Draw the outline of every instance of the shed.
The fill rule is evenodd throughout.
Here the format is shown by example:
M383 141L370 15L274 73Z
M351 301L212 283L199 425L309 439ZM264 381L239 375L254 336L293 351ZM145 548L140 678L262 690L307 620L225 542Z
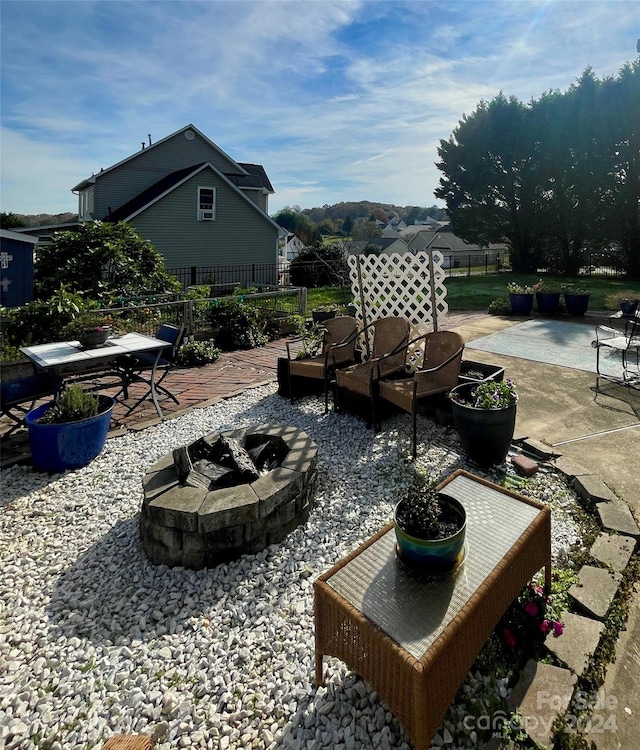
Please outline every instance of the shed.
M38 241L38 238L4 229L0 229L0 304L5 307L13 307L22 306L33 299L34 262L34 247Z

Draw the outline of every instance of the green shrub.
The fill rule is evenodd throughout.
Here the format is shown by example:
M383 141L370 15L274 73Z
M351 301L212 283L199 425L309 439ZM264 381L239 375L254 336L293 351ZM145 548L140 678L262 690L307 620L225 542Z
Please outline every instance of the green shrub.
M182 345L178 351L176 359L178 365L185 367L196 367L215 362L219 357L221 353L220 349L216 347L214 341L209 340L205 341L191 341Z
M488 309L488 313L494 315L507 315L512 313L510 302L505 298L495 298L489 305Z
M62 424L82 420L99 414L100 401L98 394L85 391L80 385L72 385L62 391L54 405L50 407L38 421L43 424Z
M210 311L210 322L213 328L218 328L219 332L216 337L216 343L222 350L229 351L237 349L248 349L265 345L268 340L264 332L264 324L257 310L235 298L231 297L220 300L215 300L212 304Z

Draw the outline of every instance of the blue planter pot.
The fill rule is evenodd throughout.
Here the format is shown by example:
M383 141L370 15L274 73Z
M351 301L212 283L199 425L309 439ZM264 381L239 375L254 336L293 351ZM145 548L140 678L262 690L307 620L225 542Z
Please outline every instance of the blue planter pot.
M558 314L560 310L560 292L536 292L536 303L538 311L542 314Z
M568 314L571 316L584 316L588 308L590 294L573 294L564 292L564 298L565 306Z
M531 313L533 305L533 293L529 294L522 294L510 293L509 296L512 313L516 315L528 315Z
M49 472L58 472L82 467L88 464L100 453L106 441L111 415L115 402L113 398L100 395L101 412L97 415L83 420L61 424L41 424L37 422L50 407L52 403L45 404L30 411L25 418L28 432L33 464L39 470Z
M477 408L451 400L453 419L464 451L468 457L482 466L486 467L503 463L509 451L515 428L517 404L501 409L486 410ZM454 387L453 391L464 397L475 385L465 384Z
M443 493L438 493L439 502L444 506L449 506L460 519L460 529L451 536L440 539L422 539L406 533L398 523L396 518L398 509L405 500L401 500L396 506L394 513L395 529L397 545L396 550L399 558L412 567L420 569L425 573L438 574L447 572L458 566L464 557L464 544L466 533L466 513L463 506L455 499Z

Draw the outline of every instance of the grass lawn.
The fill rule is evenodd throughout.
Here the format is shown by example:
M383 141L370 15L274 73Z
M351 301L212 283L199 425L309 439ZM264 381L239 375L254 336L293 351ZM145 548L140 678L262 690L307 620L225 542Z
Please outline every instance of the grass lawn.
M503 273L499 274L465 277L451 277L446 279L447 299L450 311L486 311L493 300L500 297L508 299L507 284L512 281L524 285L533 285L540 279L540 275L526 274ZM608 295L633 292L635 297L640 297L640 282L608 277L588 277L570 278L559 276L544 276L545 285L557 284L558 287L568 283L591 290L589 306L591 310L618 309L617 304L605 301ZM320 305L334 303L345 305L352 301L350 287L324 287L308 290L308 299L307 310Z

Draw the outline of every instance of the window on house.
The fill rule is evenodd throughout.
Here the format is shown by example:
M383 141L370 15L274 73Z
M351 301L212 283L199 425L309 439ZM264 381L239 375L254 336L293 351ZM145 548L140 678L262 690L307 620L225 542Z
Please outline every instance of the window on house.
M88 216L90 210L89 203L89 190L80 193L80 199L79 218L82 219Z
M213 221L215 218L215 188L199 187L198 190L198 220L203 221Z

